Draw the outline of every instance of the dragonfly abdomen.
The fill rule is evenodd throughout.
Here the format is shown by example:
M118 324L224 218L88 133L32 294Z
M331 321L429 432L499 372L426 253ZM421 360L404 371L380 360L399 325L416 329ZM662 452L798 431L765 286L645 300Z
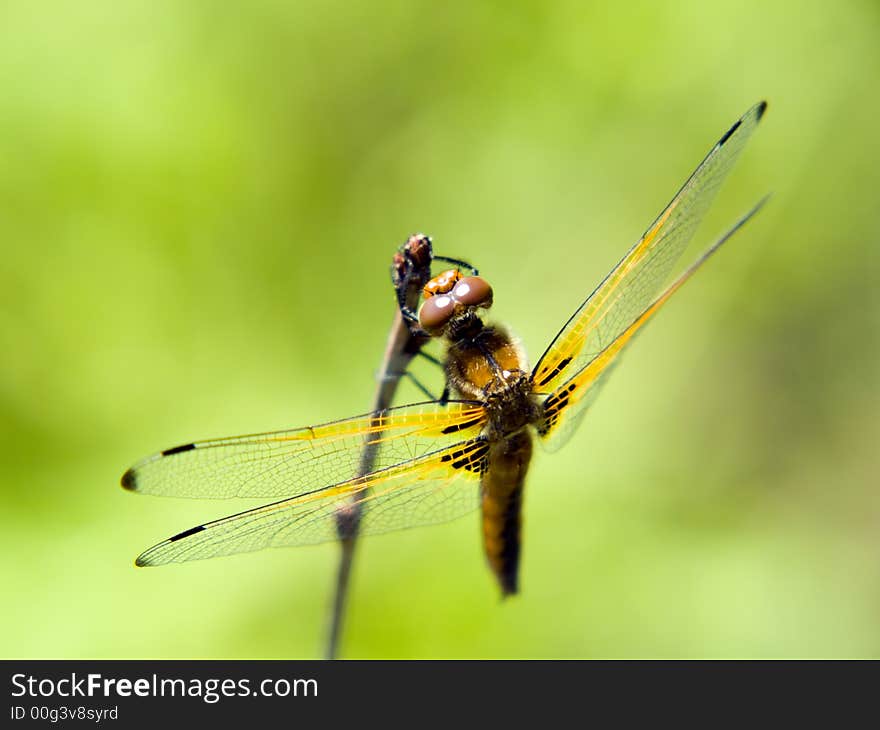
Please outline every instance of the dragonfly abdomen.
M532 440L528 431L524 430L492 444L489 451L488 467L481 482L482 527L484 548L488 562L500 585L503 595L512 595L518 592L518 574L521 540L521 514L524 484L532 452Z

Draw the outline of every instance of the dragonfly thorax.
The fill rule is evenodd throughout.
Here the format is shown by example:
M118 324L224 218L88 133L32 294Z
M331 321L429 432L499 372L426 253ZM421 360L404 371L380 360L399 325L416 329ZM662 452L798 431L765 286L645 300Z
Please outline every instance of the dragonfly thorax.
M450 386L460 398L484 402L491 417L506 418L505 413L509 411L514 431L521 426L520 417L531 418L534 412L531 377L525 355L518 342L501 326L486 326L475 314L465 321L457 323L458 332L450 332L447 338L446 374Z

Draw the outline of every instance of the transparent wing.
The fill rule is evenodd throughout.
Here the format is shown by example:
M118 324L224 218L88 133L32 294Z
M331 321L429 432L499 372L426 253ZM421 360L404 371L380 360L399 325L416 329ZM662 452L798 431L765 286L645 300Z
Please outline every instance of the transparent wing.
M481 436L447 446L430 454L334 486L328 487L201 525L179 534L145 551L137 560L139 566L152 566L259 550L270 547L294 546L338 540L337 521L340 510L351 509L353 504L363 506L359 534L374 534L422 525L444 522L474 510L479 506L479 481L481 472L486 468L487 441Z
M669 299L700 267L716 251L760 209L768 198L764 198L704 253L600 353L587 364L556 388L543 402L543 420L538 430L543 445L550 451L556 450L566 442L577 428L588 408L593 402L611 370L625 348L639 331Z
M479 434L485 421L484 408L473 403L451 401L445 407L433 402L409 405L325 424L284 431L196 442L168 449L140 461L122 476L122 486L132 491L155 495L196 498L260 497L275 498L296 496L330 485L341 484L367 471L362 465L369 463L372 472L420 458L445 446Z
M713 200L718 189L732 168L746 142L754 131L766 108L766 102L761 102L749 110L718 142L649 229L574 314L554 339L533 370L533 380L536 391L547 393L553 391L567 378L579 371L607 347L648 307L689 242Z

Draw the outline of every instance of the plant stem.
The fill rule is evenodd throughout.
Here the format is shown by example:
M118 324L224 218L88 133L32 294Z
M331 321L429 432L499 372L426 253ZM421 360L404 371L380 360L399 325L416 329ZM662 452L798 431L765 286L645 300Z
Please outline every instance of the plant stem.
M360 502L353 500L351 504L339 509L336 515L337 527L340 537L341 551L330 618L325 656L328 660L337 658L350 585L352 568L362 510ZM400 379L425 341L424 337L413 334L398 309L390 329L385 352L378 376L378 383L372 409L375 413L383 411L391 406ZM365 443L357 476L364 476L373 470L378 447L373 444ZM421 285L418 277L414 277L406 292L407 305L414 308L417 304Z

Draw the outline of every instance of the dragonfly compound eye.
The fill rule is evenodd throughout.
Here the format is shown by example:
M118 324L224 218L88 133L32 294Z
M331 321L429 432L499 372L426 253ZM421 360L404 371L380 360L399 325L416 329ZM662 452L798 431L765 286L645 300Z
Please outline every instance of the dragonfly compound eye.
M492 288L485 279L475 276L469 276L459 280L452 291L451 295L455 301L469 307L482 307L487 308L491 306L493 298Z
M423 304L419 312L419 322L422 328L428 332L434 334L441 332L448 323L454 314L456 309L456 303L450 295L443 294L428 298Z

